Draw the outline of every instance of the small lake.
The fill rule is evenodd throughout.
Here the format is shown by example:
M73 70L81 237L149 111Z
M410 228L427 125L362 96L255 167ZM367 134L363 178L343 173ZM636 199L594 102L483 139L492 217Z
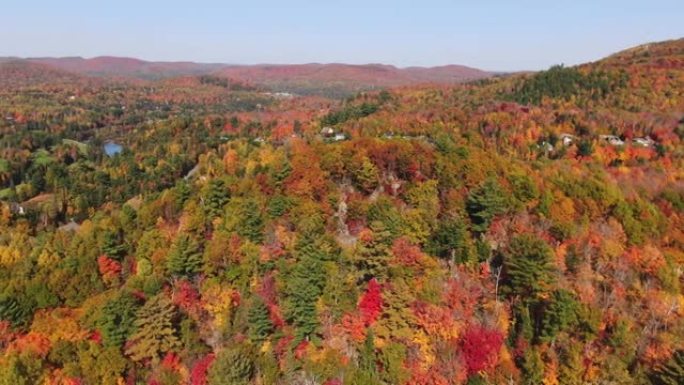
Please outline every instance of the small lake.
M115 142L109 141L104 144L103 148L106 155L111 157L116 155L122 152L123 150L123 146Z

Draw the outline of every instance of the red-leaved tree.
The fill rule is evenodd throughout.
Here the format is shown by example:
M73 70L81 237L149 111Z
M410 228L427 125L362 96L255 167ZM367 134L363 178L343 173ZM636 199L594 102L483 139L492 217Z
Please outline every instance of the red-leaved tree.
M191 370L190 377L190 385L207 385L207 374L208 370L212 363L214 359L214 355L215 354L211 353L206 355L194 364Z
M461 349L467 369L469 375L483 371L487 371L491 369L496 365L504 338L503 334L496 330L490 330L480 326L471 326L466 329L461 341Z
M383 304L382 293L382 289L377 280L374 278L369 281L366 291L359 301L359 309L361 313L362 319L365 325L369 326L373 324L381 313Z

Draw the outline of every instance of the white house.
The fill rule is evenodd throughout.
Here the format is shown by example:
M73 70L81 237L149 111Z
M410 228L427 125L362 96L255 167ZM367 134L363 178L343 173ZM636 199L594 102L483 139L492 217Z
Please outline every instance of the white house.
M614 135L600 135L599 138L603 141L613 146L622 146L626 143L622 140L618 137Z
M328 126L324 127L323 127L321 131L321 135L325 137L330 137L334 135L335 134L335 130L331 127Z
M565 133L564 133L560 135L560 139L564 146L570 146L576 139L577 138L573 135Z
M648 147L652 146L656 143L653 139L648 136L646 137L640 137L632 139L632 143L639 146Z

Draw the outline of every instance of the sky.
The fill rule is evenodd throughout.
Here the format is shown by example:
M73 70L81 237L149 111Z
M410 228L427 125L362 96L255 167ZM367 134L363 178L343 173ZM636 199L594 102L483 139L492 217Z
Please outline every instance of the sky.
M2 0L0 7L0 56L38 57L47 56L125 56L149 60L215 62L235 64L337 62L360 64L367 63L393 64L401 67L458 64L496 71L538 70L557 64L571 65L595 60L638 44L684 37L684 0L544 0L450 0L340 0L336 1L278 0L164 0Z

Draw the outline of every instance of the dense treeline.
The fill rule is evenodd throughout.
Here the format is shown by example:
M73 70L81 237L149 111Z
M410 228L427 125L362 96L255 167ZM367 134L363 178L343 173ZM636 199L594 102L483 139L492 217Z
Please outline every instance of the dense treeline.
M511 98L519 103L526 104L540 104L543 98L567 99L587 94L593 99L603 98L618 89L626 86L628 78L627 72L622 71L614 72L592 71L587 74L576 68L568 68L561 65L552 67L548 70L537 73L522 81L512 94Z
M49 103L32 111L21 90L7 91L17 103L0 105L13 119L3 122L0 155L0 354L0 384L356 384L678 384L684 379L684 298L682 268L684 261L684 137L684 70L664 64L682 57L681 41L654 47L646 62L639 51L578 68L552 68L548 72L451 87L430 86L361 94L338 105L318 98L273 99L252 90L232 88L212 79L154 83L159 89L136 103L165 101L164 117L147 119L158 110L131 105L96 125L84 111L69 129L49 119L70 106ZM101 90L79 103L88 112L123 94L137 95L139 88ZM125 145L121 154L103 155L100 145L112 137ZM219 106L235 98L266 99L259 107ZM320 137L321 128L329 125L349 139L333 141ZM607 133L620 138L621 144L601 139ZM134 115L146 116L136 123L127 119ZM188 104L194 89L199 101Z

